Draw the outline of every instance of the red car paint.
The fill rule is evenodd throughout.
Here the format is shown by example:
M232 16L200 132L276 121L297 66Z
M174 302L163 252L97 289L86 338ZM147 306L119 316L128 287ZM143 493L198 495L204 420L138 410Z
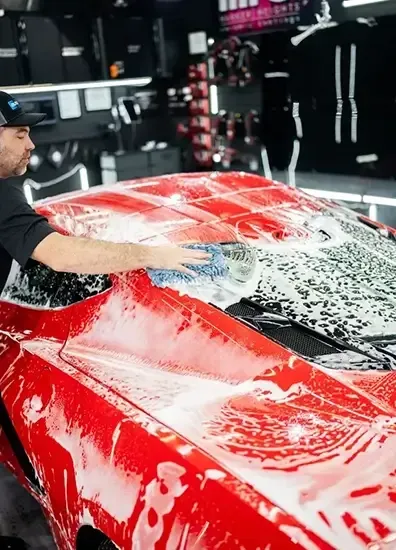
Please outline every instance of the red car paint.
M153 288L145 272L111 275L112 287L95 296L55 311L0 300L0 390L12 422L42 486L43 495L30 486L4 434L0 432L0 458L41 504L60 550L75 549L78 532L86 524L102 532L122 550L184 550L393 549L396 527L396 460L395 375L391 372L350 373L326 370L299 357L206 302L172 290ZM304 228L288 214L307 217L319 214L330 206L292 189L252 175L215 173L170 176L134 181L44 200L36 206L63 233L113 240L151 243L248 239L252 245L261 238L280 241L294 234L305 240Z

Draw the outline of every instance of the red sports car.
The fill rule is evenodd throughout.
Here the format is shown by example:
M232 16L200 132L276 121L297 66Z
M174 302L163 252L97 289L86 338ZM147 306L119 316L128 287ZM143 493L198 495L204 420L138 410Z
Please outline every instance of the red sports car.
M187 550L396 549L396 241L395 232L362 216L261 177L237 173L170 176L132 181L48 199L35 205L61 233L121 242L168 243L221 243L228 266L227 277L161 289L154 287L145 271L95 277L56 273L35 262L12 272L0 302L0 375L1 459L42 505L59 549Z

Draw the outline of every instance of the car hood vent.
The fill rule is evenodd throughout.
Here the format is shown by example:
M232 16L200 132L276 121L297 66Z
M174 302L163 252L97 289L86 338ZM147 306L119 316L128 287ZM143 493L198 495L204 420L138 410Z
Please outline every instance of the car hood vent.
M381 353L380 346L374 346L369 342L357 341L352 345L328 336L309 328L302 324L292 320L276 311L245 298L239 302L232 305L225 310L227 314L239 320L294 353L331 369L368 370L390 370L394 368L391 355Z

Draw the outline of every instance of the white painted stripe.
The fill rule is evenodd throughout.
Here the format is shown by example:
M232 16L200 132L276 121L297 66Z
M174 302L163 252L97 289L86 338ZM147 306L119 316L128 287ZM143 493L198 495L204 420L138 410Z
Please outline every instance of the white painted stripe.
M303 130L302 123L299 112L299 104L300 103L297 102L293 103L293 109L292 113L294 120L296 128L296 134L298 138L302 138L303 136Z
M288 182L289 186L294 187L296 187L296 183L295 174L297 163L299 158L300 150L300 141L298 140L294 140L293 145L293 150L291 160L288 169Z
M356 48L356 44L351 44L350 61L350 70L349 93L349 97L351 108L351 140L353 143L357 143L357 131L358 115L358 111L355 99L355 92L356 70L356 54L357 50Z
M335 85L336 91L337 105L335 121L335 139L336 143L341 143L342 140L341 135L341 126L343 106L342 96L341 79L341 46L337 45L335 51Z
M219 8L219 12L222 13L228 11L228 1L226 0L219 0L218 2Z

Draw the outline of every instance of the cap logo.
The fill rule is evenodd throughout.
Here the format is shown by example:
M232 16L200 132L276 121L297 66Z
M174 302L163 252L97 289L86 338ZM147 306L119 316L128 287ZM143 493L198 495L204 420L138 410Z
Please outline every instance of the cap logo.
M15 100L12 100L8 101L8 103L9 107L13 110L17 110L19 107L19 103Z

